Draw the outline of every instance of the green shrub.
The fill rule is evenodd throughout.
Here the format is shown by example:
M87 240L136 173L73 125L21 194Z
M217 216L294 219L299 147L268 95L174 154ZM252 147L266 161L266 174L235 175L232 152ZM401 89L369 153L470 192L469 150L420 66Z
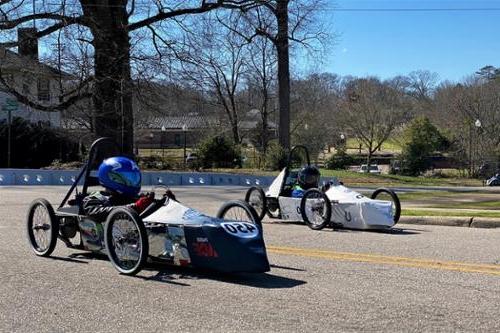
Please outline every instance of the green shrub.
M264 158L264 168L267 170L280 170L285 167L287 162L288 156L286 150L277 142L273 142L269 144L269 145Z
M205 140L200 143L197 148L198 156L201 166L205 168L227 168L242 167L242 162L241 151L239 147L222 136L215 136L217 137L212 137Z
M345 169L349 166L355 164L355 158L348 154L346 152L345 148L338 148L336 154L332 155L330 158L325 161L325 168L328 169Z
M15 117L12 122L11 129L11 137L12 141L11 148L11 167L16 168L39 168L48 166L56 159L63 163L71 161L76 161L80 159L79 154L78 143L72 140L70 136L66 135L62 132L42 124L33 124L21 118ZM4 120L0 122L0 155L0 167L7 167L7 155L8 127L7 122Z
M174 163L168 159L164 159L160 156L154 155L149 156L137 157L137 161L139 166L141 170L152 169L161 170L165 170L172 169Z
M427 170L431 167L430 157L434 152L442 149L446 149L449 145L448 141L440 132L437 127L432 124L428 118L424 117L418 117L413 120L405 131L406 140L401 157L402 161L401 169L401 173L405 175L415 176L419 175Z

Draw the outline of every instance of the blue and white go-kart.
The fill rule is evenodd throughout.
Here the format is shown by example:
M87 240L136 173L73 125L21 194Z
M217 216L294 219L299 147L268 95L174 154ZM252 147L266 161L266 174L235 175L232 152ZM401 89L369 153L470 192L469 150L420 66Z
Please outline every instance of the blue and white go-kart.
M300 168L294 168L295 162L305 159L306 164L311 165L307 149L303 146L296 146L290 152L287 165L274 180L266 192L261 187L252 187L246 192L245 200L254 208L261 219L267 214L271 218L293 221L303 221L312 229L319 230L328 225L353 229L373 230L391 228L397 223L400 217L401 209L399 198L395 192L386 188L380 188L374 191L370 198L346 187L338 181L331 181L320 188L316 187L306 191L302 198L295 198L291 196L292 190L297 181L297 176Z
M113 266L121 273L131 275L138 273L149 259L179 266L188 266L231 273L242 272L264 272L270 269L263 237L262 225L254 209L244 201L230 201L223 204L216 217L210 217L186 206L166 195L155 201L143 212L139 215L134 210L123 207L115 207L104 222L97 221L85 215L82 206L82 200L88 194L88 187L99 185L94 171L105 158L119 155L119 148L111 139L103 138L94 142L89 153L89 159L58 208L54 210L50 203L44 199L38 199L32 202L27 215L27 234L30 245L35 254L41 256L50 256L55 248L58 238L70 248L104 254L108 256ZM77 185L83 179L83 191L78 193ZM74 199L68 200L74 191L77 191Z

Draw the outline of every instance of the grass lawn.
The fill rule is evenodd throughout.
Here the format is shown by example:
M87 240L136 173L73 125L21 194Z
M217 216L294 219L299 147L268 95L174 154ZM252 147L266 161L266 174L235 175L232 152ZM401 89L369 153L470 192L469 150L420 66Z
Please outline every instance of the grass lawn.
M389 139L382 144L381 151L385 153L401 153L402 150L402 146L400 140ZM354 138L349 138L346 143L349 153L358 153L359 151L359 144L360 144L358 140ZM363 147L362 147L363 152L367 148Z
M500 212L482 211L466 211L455 210L451 213L450 210L437 210L415 209L402 209L402 216L436 216L459 217L475 217L496 218L500 218Z
M321 175L328 177L336 177L347 185L377 185L384 186L382 185L393 186L482 186L482 180L462 178L441 178L419 177L415 177L396 175L388 175L384 174L378 175L341 170L333 170L321 169Z

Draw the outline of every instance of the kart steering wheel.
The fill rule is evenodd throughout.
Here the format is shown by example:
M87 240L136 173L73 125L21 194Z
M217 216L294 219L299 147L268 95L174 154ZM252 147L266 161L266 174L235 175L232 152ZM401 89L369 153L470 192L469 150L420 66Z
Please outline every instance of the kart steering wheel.
M139 216L143 219L155 212L158 209L162 206L166 204L171 198L166 194L164 194L161 199L154 199L153 201ZM152 191L156 196L156 189L159 188L164 188L167 192L171 192L169 187L165 185L156 185L152 187Z

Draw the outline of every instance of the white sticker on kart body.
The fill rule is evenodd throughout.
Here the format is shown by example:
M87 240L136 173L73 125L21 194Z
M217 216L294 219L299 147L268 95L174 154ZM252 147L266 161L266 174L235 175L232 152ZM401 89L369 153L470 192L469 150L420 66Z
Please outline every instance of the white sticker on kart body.
M220 224L226 232L231 235L236 237L243 238L253 238L259 236L259 231L257 226L253 224L244 222L224 222Z

